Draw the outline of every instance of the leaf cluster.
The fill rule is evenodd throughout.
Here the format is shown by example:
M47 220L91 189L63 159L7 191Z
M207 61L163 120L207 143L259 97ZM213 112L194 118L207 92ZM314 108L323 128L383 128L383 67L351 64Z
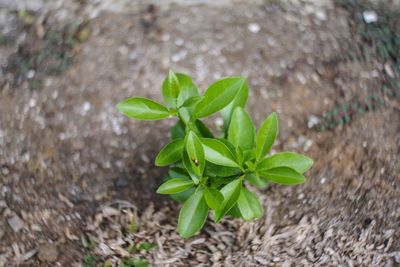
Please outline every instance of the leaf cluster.
M124 100L117 105L118 109L128 117L141 120L159 120L169 118L178 118L171 130L171 142L164 146L156 157L155 164L159 166L170 166L168 176L163 184L158 188L157 193L170 195L174 199L183 204L178 218L178 233L185 238L195 235L203 226L211 209L216 224L225 216L240 217L247 221L259 218L263 215L263 209L256 194L247 188L248 184L264 189L270 182L285 185L294 185L303 183L306 179L303 175L314 162L305 156L290 152L283 152L272 155L268 154L278 134L278 118L276 113L271 113L257 130L245 109L248 96L248 84L244 77L228 77L214 83L201 95L190 77L184 74L169 72L162 86L163 104L145 98L135 97ZM224 120L224 131L216 138L211 131L201 120L213 115L218 111Z

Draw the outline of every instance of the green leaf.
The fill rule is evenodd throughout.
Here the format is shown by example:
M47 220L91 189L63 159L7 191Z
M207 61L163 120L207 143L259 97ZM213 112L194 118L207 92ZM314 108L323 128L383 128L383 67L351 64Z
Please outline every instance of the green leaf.
M271 169L270 169L263 171L259 171L260 175L264 177L270 181L274 183L285 185L292 185L304 183L305 179L305 177L301 174L290 168L286 167L279 167Z
M236 153L236 149L234 145L230 143L227 139L223 138L218 138L220 139L216 139L219 141L225 144L225 145L230 151L234 156Z
M187 190L176 194L171 194L170 197L174 200L180 203L184 203L189 197L195 193L195 187L192 187Z
M198 176L201 177L205 166L205 152L202 143L197 135L192 131L190 131L187 136L186 139L186 149L193 169Z
M255 155L255 149L249 149L251 150L247 150L243 151L244 156L244 160L245 162L248 161L254 160L256 156Z
M239 147L236 148L236 153L237 161L240 166L242 166L244 161L244 157L243 150Z
M128 117L141 120L158 120L166 118L170 116L168 109L159 103L149 99L138 97L134 97L132 98L126 99L117 104L117 109L122 113Z
M157 193L162 194L174 194L182 192L192 187L193 187L194 184L192 180L188 180L180 178L173 178L165 182L157 189Z
M224 200L222 204L222 209L218 210L215 211L214 222L218 223L236 203L239 197L242 187L242 181L241 179L237 179L225 185L221 190L220 190L224 198Z
M180 119L171 129L171 138L173 139L184 138L186 134L185 126L183 122Z
M204 198L203 191L198 191L190 197L187 200L184 204L180 212L178 220L178 231L181 237L185 238L193 236L197 232L202 228L204 224L208 214L208 207Z
M230 167L238 167L235 157L232 153L224 143L218 140L209 138L202 138L201 141L203 143L203 147L205 152L205 156L206 160L212 163L219 165Z
M113 267L113 263L112 263L111 259L107 259L103 264L102 267Z
M263 179L258 175L255 173L248 173L250 174L246 174L246 181L247 179L250 183L252 185L259 188L264 189L268 187L268 181L264 179Z
M260 218L263 214L263 210L261 205L256 194L255 194L244 187L243 187L237 202L238 207L243 218L247 221L249 221L256 218Z
M191 121L194 110L195 107L197 103L201 101L202 97L200 96L193 96L186 100L183 104L178 110L180 117L183 121L187 123Z
M162 92L166 105L171 108L176 108L177 106L177 99L179 95L180 91L180 84L178 79L174 72L170 70L167 76L162 85Z
M292 169L301 174L309 170L313 163L313 160L303 155L291 152L281 152L283 153L278 153L266 158L259 162L257 166L257 171L263 171L274 168L279 167L287 167Z
M237 175L241 173L240 169L236 167L229 167L217 165L210 162L209 161L206 165L205 170L205 176L209 176L216 177L216 176L221 177L227 177Z
M149 262L147 260L136 258L134 261L134 266L137 267L147 267L149 266Z
M182 151L184 147L184 140L182 139L175 139L170 143L163 147L157 156L155 160L155 165L158 166L166 166L175 162L181 159L182 155Z
M264 121L257 134L256 151L256 155L257 161L264 157L268 152L272 146L275 140L278 133L278 120L277 116L275 112L272 113L272 114L268 116L268 118Z
M180 106L191 97L199 96L199 92L197 87L192 81L191 77L185 74L179 73L176 74L176 75L179 81L180 87L180 92L178 97L177 106Z
M180 178L190 178L190 175L188 174L186 169L181 167L171 167L168 173L169 177Z
M196 106L198 102L200 102L203 98L204 97L200 96L196 95L198 96L193 96L188 98L181 106L182 107L191 108Z
M157 247L158 246L154 243L146 242L141 242L141 243L136 245L136 249L139 251L143 250L145 251L149 251Z
M190 175L188 174L186 169L177 167L172 167L169 172L169 177L164 181L167 181L173 178L169 178L172 177L182 179L186 181L187 179L191 179ZM195 191L195 187L192 187L188 189L179 193L169 195L174 200L178 201L180 203L184 203Z
M206 125L200 120L196 120L195 123L196 128L198 132L201 137L209 138L213 138L214 137L212 133Z
M218 190L214 188L210 188L204 187L204 194L207 205L211 208L215 210L218 210L222 208L222 205L224 198L221 192Z
M250 117L243 108L237 107L234 111L232 117L228 132L228 140L236 147L240 147L244 150L252 149L254 145L255 129Z
M228 130L232 116L232 114L234 111L236 107L240 107L244 108L246 104L248 97L248 88L247 81L245 81L241 87L240 87L238 92L234 98L231 102L231 103L221 110L221 115L223 119L224 123L224 126L225 130Z
M121 262L121 266L124 267L147 267L149 266L149 262L146 260L138 258L131 258L127 259L122 259Z
M242 218L242 216L238 207L237 203L228 211L227 215L229 215L235 218Z
M194 114L196 118L200 118L208 116L220 110L228 105L234 98L238 92L241 87L243 87L246 82L244 78L240 77L229 77L216 82L209 87L205 92L203 100L198 103L195 109L195 113Z
M193 180L195 184L198 184L199 182L199 178L195 171L194 170L192 166L191 160L189 158L188 154L186 150L184 150L182 154L182 161L184 165L184 166L192 180Z
M223 177L212 177L214 178L210 179L211 181L210 186L216 188L220 188L233 181L237 179L238 177L236 174L235 176Z

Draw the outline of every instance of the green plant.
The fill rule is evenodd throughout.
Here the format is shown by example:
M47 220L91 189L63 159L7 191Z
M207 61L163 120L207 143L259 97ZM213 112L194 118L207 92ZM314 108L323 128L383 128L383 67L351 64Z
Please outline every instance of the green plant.
M295 153L285 152L267 156L278 134L278 116L273 112L262 124L257 133L250 117L244 109L248 96L248 86L246 80L242 77L228 77L216 82L209 87L202 96L190 77L184 74L176 74L170 71L162 86L162 92L165 102L165 106L150 99L135 97L124 100L117 105L118 110L129 117L141 120L157 120L175 117L179 119L171 131L172 141L161 150L154 161L157 166L164 166L171 165L167 179L156 191L161 194L169 194L174 199L183 204L178 221L178 232L183 237L190 237L197 233L202 227L209 213L209 209L213 210L214 220L217 224L226 215L243 218L248 221L262 216L263 210L256 194L247 189L247 183L260 188L265 188L269 182L286 185L302 184L305 180L304 174L314 162L309 158ZM201 120L220 111L224 124L224 131L217 139Z

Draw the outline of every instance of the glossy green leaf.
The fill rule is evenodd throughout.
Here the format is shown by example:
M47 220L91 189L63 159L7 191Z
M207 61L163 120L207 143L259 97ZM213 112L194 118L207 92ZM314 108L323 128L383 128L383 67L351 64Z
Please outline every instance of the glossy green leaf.
M184 203L189 197L195 193L195 187L192 187L182 192L174 194L171 194L170 197L174 200L180 203Z
M279 167L288 167L298 172L299 173L303 173L310 169L313 163L313 160L303 155L291 152L281 152L283 153L278 153L266 158L259 162L257 166L257 171L263 171L274 168Z
M215 211L214 222L218 223L236 203L239 197L242 187L242 181L241 179L237 179L233 181L224 186L220 191L222 194L224 198L224 200L222 204L222 209L218 210Z
M192 97L199 96L199 92L197 87L192 81L191 77L185 74L179 73L176 74L176 75L179 81L180 87L180 92L178 97L177 104L178 107L182 105L190 98Z
M209 176L214 177L218 176L219 177L227 177L237 175L241 173L240 169L237 167L228 167L214 164L210 162L209 161L206 165L205 170L204 169L205 175L203 176Z
M190 175L188 174L186 169L185 168L177 167L171 167L168 173L169 177L179 178L184 180L191 179ZM179 193L169 195L174 200L178 201L179 203L183 203L194 193L195 189L195 187L192 187L188 189Z
M171 167L168 173L169 177L180 178L188 178L190 177L187 171L184 167Z
M244 161L244 155L243 150L239 147L237 147L235 152L236 152L237 161L240 166L242 166Z
M194 108L197 104L199 102L204 98L201 96L191 96L193 97L189 97L181 106L182 107L190 108Z
M175 73L171 70L170 70L167 76L162 85L162 92L166 105L171 108L176 108L177 106L177 99L179 95L180 91L180 84L178 79Z
M200 96L193 96L195 97L191 97L184 102L182 106L182 107L179 108L179 114L181 119L187 123L191 121L194 110L195 107L197 103L201 101L202 97Z
M249 150L244 150L243 152L244 156L244 160L245 162L248 161L254 160L256 156L255 155L255 149L251 149Z
M225 144L225 145L234 156L236 153L236 149L234 145L230 143L227 139L223 138L218 138L220 139L216 139L219 141Z
M219 177L212 177L214 178L210 179L211 181L210 186L216 188L220 188L233 181L237 179L238 179L238 175L234 175L236 176L223 177L225 176Z
M181 159L182 155L182 151L184 147L184 140L182 139L175 139L170 143L163 147L157 156L155 160L155 165L158 166L166 166L175 162Z
M254 193L249 191L247 188L243 187L237 202L237 205L243 218L247 221L257 218L261 217L263 213L263 210L258 198Z
M244 78L240 77L229 77L216 82L209 87L206 91L204 95L204 99L198 103L195 109L195 117L198 118L206 117L212 114L217 112L227 106L234 98L238 92L241 87L243 87L246 82Z
M271 169L270 169L263 171L259 171L260 175L264 177L270 181L274 183L285 185L292 185L304 183L305 179L305 177L301 174L290 168L286 167L279 167Z
M242 218L242 216L238 207L237 203L228 211L227 215L229 215L235 218Z
M244 109L240 107L236 107L234 111L232 117L228 132L228 140L236 147L240 147L244 150L252 149L254 145L255 129L251 119Z
M250 183L252 185L261 189L264 189L268 187L268 181L265 179L264 179L255 173L248 173L250 174L246 174L246 181L247 179Z
M278 133L278 120L277 116L275 112L272 113L272 114L268 116L268 118L264 121L257 134L256 149L256 156L257 160L259 160L263 158L268 152L272 146L275 140Z
M192 180L188 180L179 178L173 178L165 182L157 189L157 193L162 194L174 194L182 192L192 187L193 187L194 184Z
M197 233L203 226L207 217L208 213L208 207L206 202L204 198L203 191L198 191L188 198L184 204L180 212L178 220L178 231L181 237L186 238L190 237Z
M173 139L184 138L186 134L185 127L184 123L180 120L171 128L171 138Z
M206 160L215 164L224 166L233 167L238 167L238 165L234 156L232 153L224 143L218 140L209 138L202 138L201 140L205 152L205 156Z
M197 135L192 131L190 131L187 136L186 139L186 149L193 169L199 177L201 177L205 166L205 152L202 143Z
M240 107L244 108L246 104L248 97L249 90L248 89L247 81L246 80L240 88L239 88L238 92L232 101L226 107L221 110L221 115L223 119L224 123L224 127L226 131L229 128L232 115L236 107Z
M214 188L210 188L204 187L204 194L207 205L211 208L215 210L218 210L222 208L222 206L224 198L221 192L218 190Z
M190 160L186 150L184 150L182 154L182 161L184 165L184 166L192 180L197 184L199 183L199 177L194 170L192 166L191 160Z
M117 104L117 109L122 113L128 117L141 120L158 120L166 118L170 116L168 109L159 103L149 99L138 97L134 97L132 98L126 99Z
M196 128L199 135L199 136L207 138L212 138L214 137L212 133L206 125L200 120L196 120L195 123Z

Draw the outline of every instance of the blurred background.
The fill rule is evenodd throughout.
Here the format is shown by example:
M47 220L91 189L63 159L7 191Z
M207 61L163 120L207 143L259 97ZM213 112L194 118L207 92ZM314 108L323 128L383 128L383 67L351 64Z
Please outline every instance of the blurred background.
M247 0L155 1L108 0L0 0L0 266L343 266L399 266L400 259L400 1L396 0ZM181 240L175 232L179 205L154 193L167 171L153 165L158 150L168 142L171 121L140 122L127 119L117 112L115 104L129 96L142 96L161 100L160 86L169 68L191 75L201 90L223 76L242 75L248 78L250 93L248 110L258 126L271 111L277 111L280 119L280 134L274 152L286 150L304 153L316 161L305 184L293 187L273 186L257 192L263 200L264 218L250 223L229 219L217 225L209 221L201 234L188 240ZM217 117L207 121L210 127L217 130L219 121Z

